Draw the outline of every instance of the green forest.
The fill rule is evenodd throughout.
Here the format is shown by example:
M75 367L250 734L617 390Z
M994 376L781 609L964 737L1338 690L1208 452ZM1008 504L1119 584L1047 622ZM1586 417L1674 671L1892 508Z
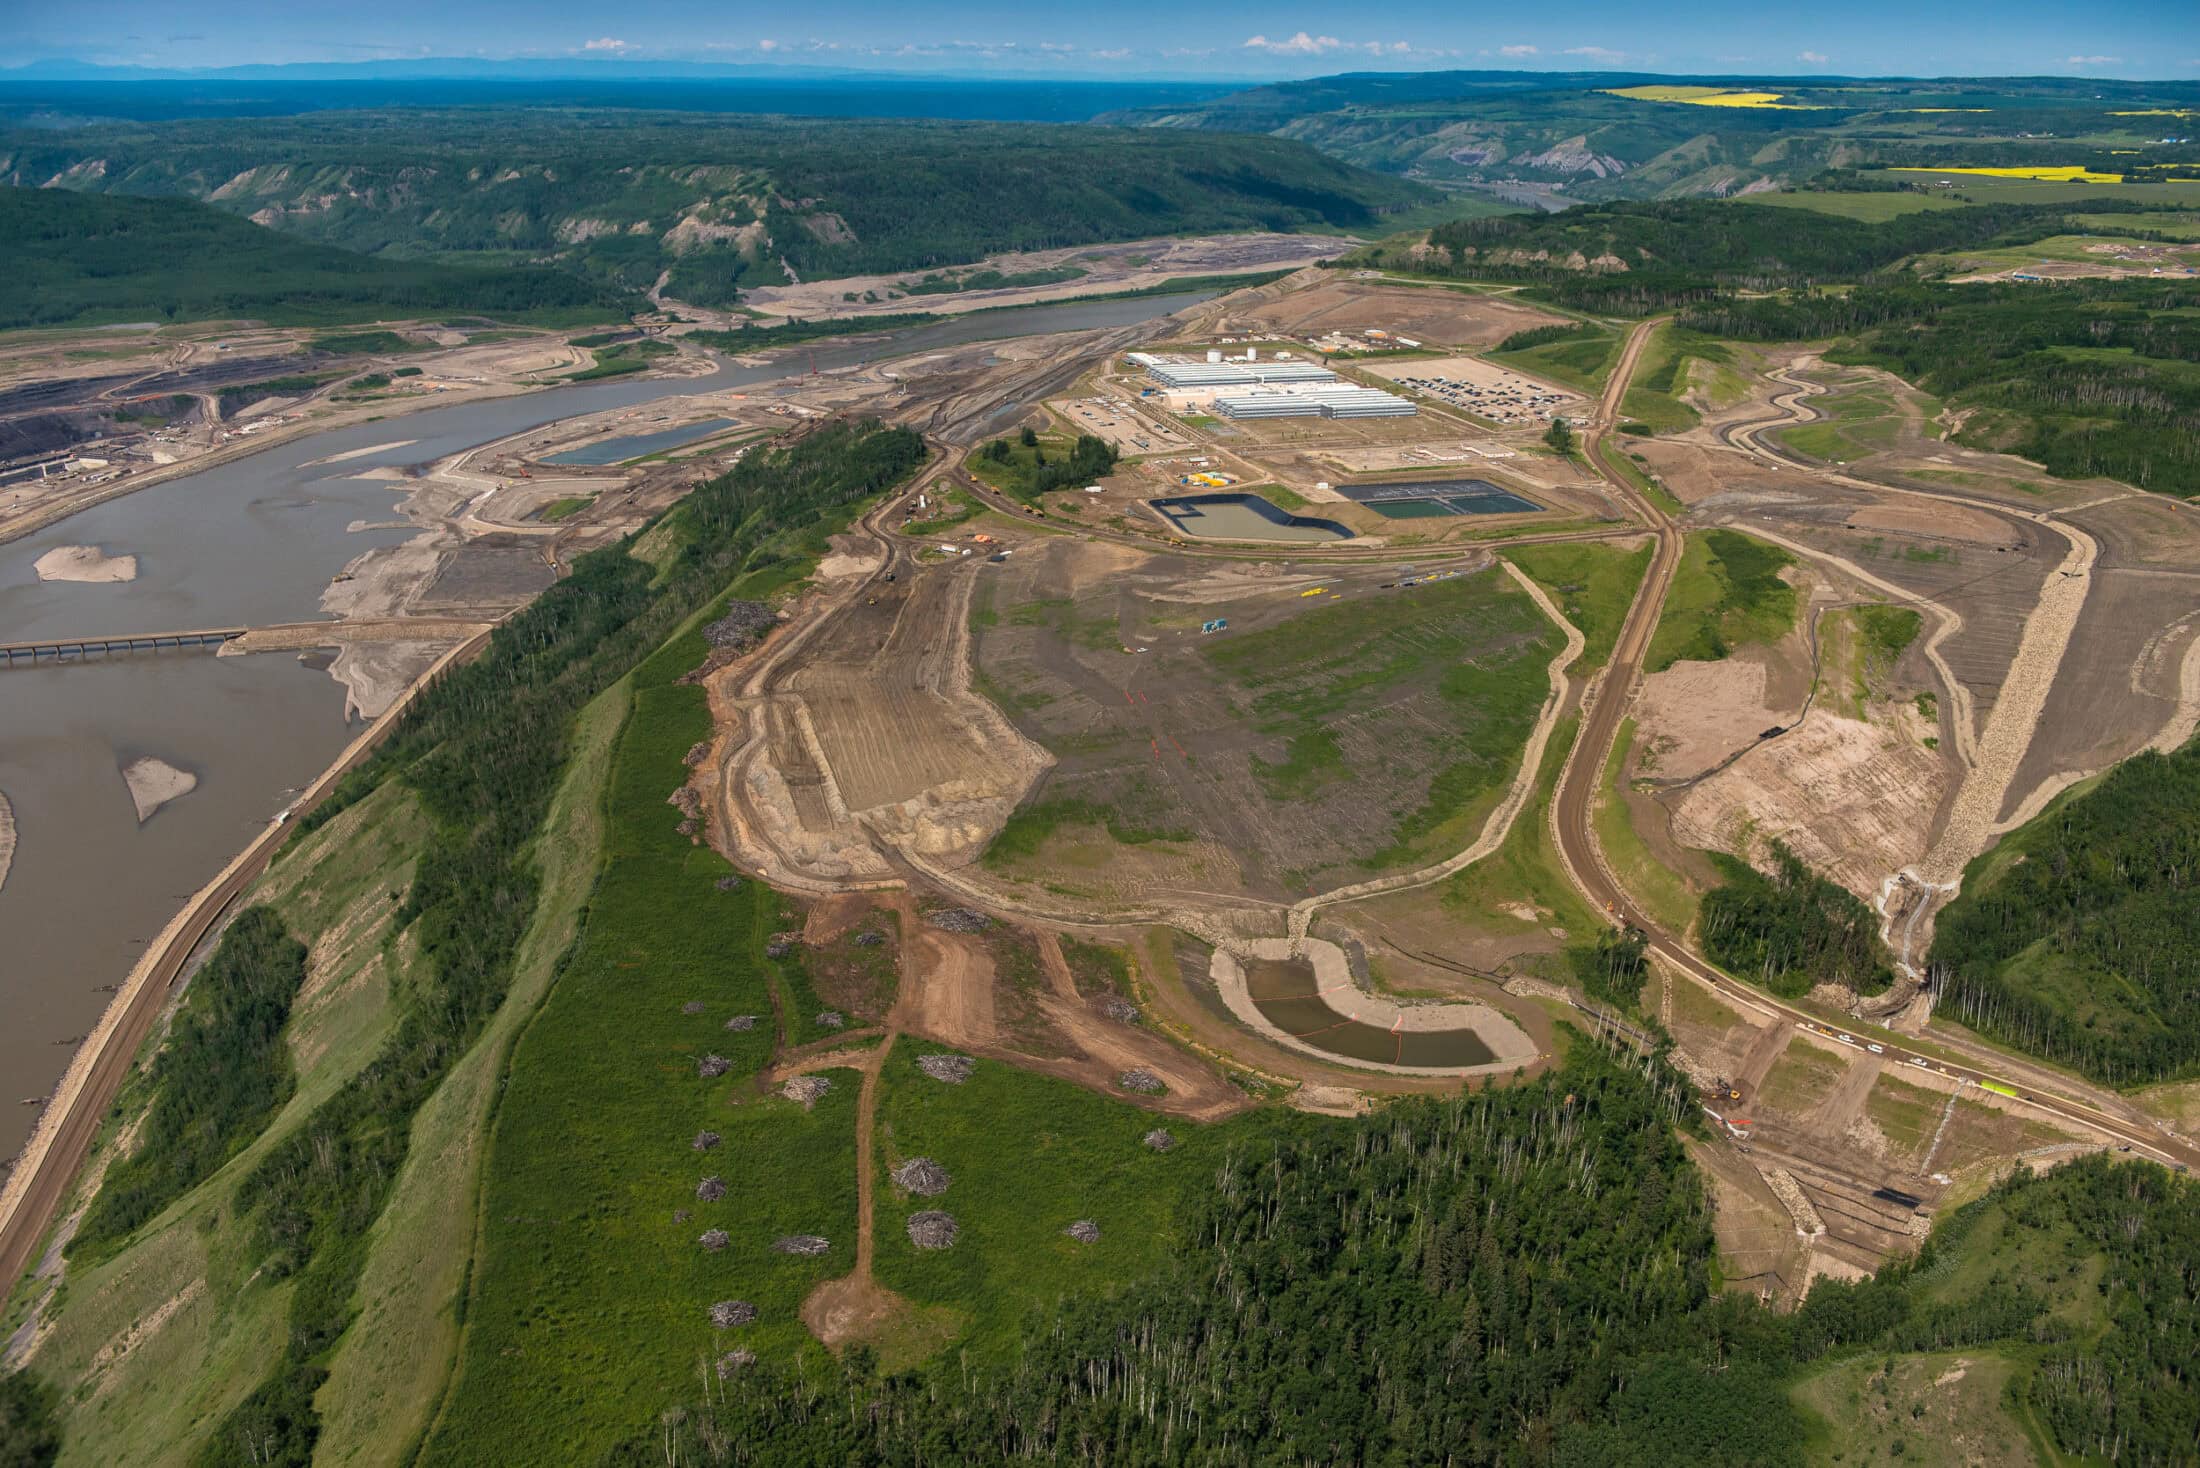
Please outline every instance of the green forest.
M1883 367L1935 394L1982 410L1967 423L1958 441L2021 455L2064 477L2108 476L2154 491L2182 496L2200 495L2200 306L2187 282L2073 280L2052 285L1875 283L1847 293L1721 301L1692 307L1681 317L1685 326L1725 336L1768 341L1842 338L1826 355L1830 361Z
M677 548L662 571L616 544L580 557L564 578L499 628L483 657L454 671L417 701L387 743L298 826L311 831L388 780L404 780L417 794L432 824L399 916L418 955L408 968L409 1002L380 1055L266 1157L238 1189L234 1206L257 1268L294 1283L284 1360L209 1439L202 1463L235 1463L239 1440L259 1444L261 1463L306 1463L316 1432L312 1398L326 1376L325 1360L351 1322L369 1235L406 1156L410 1120L500 1002L536 897L535 863L530 844L548 809L577 710L640 661L744 569L753 571L814 549L829 514L900 481L924 461L922 440L907 430L840 422L785 448L752 454L670 512ZM140 1210L132 1192L95 1206L124 1219ZM215 1114L243 1119L254 1105L224 1102Z
M1930 956L1941 1012L1988 1035L2112 1085L2127 1086L2200 1075L2200 828L2200 741L2169 755L2147 752L2114 768L2096 787L2060 803L2007 837L1967 872L1960 894L1939 917Z
M1771 847L1772 872L1768 875L1746 862L1717 852L1711 855L1723 882L1704 895L1699 912L1704 953L1730 972L1760 984L1784 998L1799 998L1817 984L1839 984L1866 995L1884 992L1894 980L1877 935L1877 914L1849 891L1813 872L1791 849L1776 841Z
M554 323L624 318L637 303L620 291L597 286L563 272L536 267L466 268L417 260L377 259L289 236L189 200L104 197L53 189L0 188L0 250L10 267L0 274L0 329L239 318L286 326L464 313Z
M1245 229L1376 228L1383 215L1433 199L1421 185L1372 175L1286 140L1031 124L792 119L690 113L543 111L392 111L130 124L0 134L9 178L54 179L111 194L189 195L238 214L271 216L280 231L380 258L513 264L544 259L612 290L645 290L670 268L674 295L708 305L730 304L742 286L878 272L933 271L1003 251L1075 246L1164 234Z
M822 1375L758 1363L645 1424L608 1460L616 1465L1039 1463L1337 1464L1786 1465L1803 1463L1815 1426L1788 1391L1804 1375L1845 1359L1958 1349L2004 1354L2019 1365L2014 1390L2062 1451L2157 1465L2185 1460L2200 1424L2200 1398L2186 1382L2200 1309L2187 1283L2200 1265L2200 1190L2153 1167L2091 1158L2038 1177L2023 1172L1941 1222L1918 1256L1858 1282L1822 1279L1792 1315L1719 1290L1706 1194L1674 1135L1693 1107L1677 1075L1579 1037L1566 1068L1523 1086L1444 1100L1404 1100L1356 1122L1282 1115L1177 1200L1184 1248L1152 1277L1031 1315L1010 1367L955 1360L889 1375L860 1347Z

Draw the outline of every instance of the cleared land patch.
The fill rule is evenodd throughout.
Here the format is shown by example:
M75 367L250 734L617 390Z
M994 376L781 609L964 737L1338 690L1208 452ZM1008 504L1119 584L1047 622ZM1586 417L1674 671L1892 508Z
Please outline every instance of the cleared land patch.
M1153 556L1104 578L1081 572L1087 548L1061 543L1025 552L1001 572L977 618L979 685L1060 762L988 852L990 868L1088 895L1159 881L1281 895L1414 863L1459 847L1504 786L1548 690L1545 669L1559 636L1525 594L1490 567L1414 586L1382 585L1380 570L1292 580Z
M606 865L590 902L588 924L564 974L517 1046L497 1117L483 1202L482 1240L457 1377L428 1447L430 1457L506 1461L591 1460L655 1405L665 1382L692 1376L695 1363L739 1346L783 1359L815 1349L798 1311L813 1285L845 1270L845 1258L776 1253L773 1239L812 1234L851 1244L855 1235L853 1078L843 1072L814 1104L758 1094L752 1080L774 1045L770 1025L729 1032L728 1018L774 1012L774 993L762 950L778 899L760 883L719 891L726 861L677 832L680 815L664 798L687 778L684 753L710 730L702 689L671 682L682 669L663 654L638 672L634 710L616 752L609 798ZM755 1306L754 1324L716 1328L707 1311L730 1299ZM698 1191L715 1174L727 1185L717 1199ZM703 1241L713 1228L727 1234L722 1250ZM695 1146L704 1131L721 1139L706 1151Z
M1795 561L1787 552L1735 531L1715 529L1690 535L1646 659L1646 669L1654 674L1684 659L1715 661L1727 656L1737 644L1776 641L1794 626L1798 595L1780 573Z
M1182 1191L1210 1177L1230 1146L1274 1124L1261 1116L1208 1126L1172 1119L1164 1124L1173 1145L1163 1150L1142 1140L1157 1126L1153 1112L1002 1063L982 1060L963 1084L944 1085L918 1068L931 1046L904 1043L887 1059L877 1131L881 1177L917 1156L932 1159L953 1179L943 1194L926 1198L886 1181L878 1196L876 1271L881 1282L914 1302L956 1312L962 1344L983 1361L1005 1361L1029 1312L1073 1295L1104 1296L1158 1270L1179 1243L1172 1229ZM949 1212L960 1226L951 1249L915 1247L905 1227L911 1215L934 1209ZM1098 1225L1098 1240L1085 1243L1065 1231L1080 1219Z

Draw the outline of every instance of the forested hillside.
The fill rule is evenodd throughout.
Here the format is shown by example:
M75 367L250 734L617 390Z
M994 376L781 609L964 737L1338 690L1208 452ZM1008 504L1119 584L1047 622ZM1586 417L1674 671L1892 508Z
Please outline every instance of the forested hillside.
M155 320L254 319L276 324L310 324L456 313L561 322L624 317L636 304L623 293L555 270L524 266L492 270L412 260L377 259L296 239L188 200L107 198L49 189L0 188L0 329Z
M2146 753L2114 769L2097 787L2052 809L2008 837L1968 872L1959 898L1939 917L1930 960L1941 990L1940 1011L1990 1036L2117 1086L2200 1075L2200 821L2200 741L2169 755Z
M1746 300L1724 298L1692 306L1682 316L1683 325L1724 336L1769 341L1839 338L1828 360L1884 367L1934 394L1977 409L1957 436L1961 443L2019 454L2064 477L2106 476L2161 493L2200 495L2200 297L2188 281L2068 281L2046 288L2016 284L1922 285L1897 279L1848 292Z
M1364 73L1271 84L1188 105L1169 103L1108 114L1103 120L1156 128L1269 133L1301 140L1359 166L1504 198L1576 202L1731 195L1801 182L1824 169L1879 161L1944 166L1975 156L1984 162L2113 164L2112 173L2165 160L2195 162L2191 152L2153 148L2142 161L2133 146L2156 141L2149 110L2193 107L2200 93L2190 82L2130 82L2091 78L1871 79L1769 76L1751 79L1596 72ZM1706 105L1704 95L1723 92L1779 100Z
M752 118L643 112L397 111L97 127L0 135L0 181L112 193L192 196L303 238L377 256L550 263L624 290L647 290L668 271L674 297L726 304L742 284L941 267L1008 250L1072 246L1170 233L1315 227L1378 230L1382 215L1434 197L1415 184L1373 176L1288 140L1015 124Z
M1016 1368L997 1375L958 1361L888 1377L857 1349L826 1379L757 1364L635 1433L615 1464L999 1462L1341 1463L1793 1465L1824 1432L1789 1393L1808 1374L1862 1353L1884 1361L1955 1348L2011 1363L2015 1409L2038 1419L2062 1451L2155 1465L2184 1461L2200 1423L2200 1397L2186 1386L2200 1255L2200 1190L2151 1166L2087 1160L2038 1178L2024 1172L1941 1224L1917 1258L1855 1283L1822 1278L1792 1316L1714 1289L1706 1199L1671 1130L1684 1103L1671 1083L1594 1053L1585 1040L1566 1069L1526 1086L1446 1101L1407 1101L1353 1123L1303 1118L1275 1138L1247 1145L1182 1205L1190 1248L1159 1276L1104 1299L1072 1299L1028 1322Z

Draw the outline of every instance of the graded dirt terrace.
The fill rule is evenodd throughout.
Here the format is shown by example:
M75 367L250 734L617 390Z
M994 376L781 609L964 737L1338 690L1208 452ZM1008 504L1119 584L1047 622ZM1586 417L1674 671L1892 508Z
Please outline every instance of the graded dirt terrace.
M988 864L997 875L1105 901L1158 885L1281 901L1448 853L1511 774L1511 762L1547 690L1543 665L1559 642L1535 606L1488 563L1443 581L1403 587L1394 568L1320 574L1311 564L1216 568L1166 555L1134 559L1058 541L1024 549L989 573L975 610L977 679L1057 762Z

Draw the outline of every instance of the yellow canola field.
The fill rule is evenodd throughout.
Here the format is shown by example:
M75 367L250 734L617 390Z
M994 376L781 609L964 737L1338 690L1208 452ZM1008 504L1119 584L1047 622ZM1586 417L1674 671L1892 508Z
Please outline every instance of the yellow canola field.
M1892 167L1888 171L1928 173L1942 175L1968 175L2053 182L2121 183L2124 175L2094 172L2082 166L2030 166L2026 167Z
M1714 87L1673 85L1647 85L1620 89L1604 89L1607 94L1635 100L1709 106L1789 110L1826 110L1822 108L1781 102L1782 93L1761 91L1734 91Z

